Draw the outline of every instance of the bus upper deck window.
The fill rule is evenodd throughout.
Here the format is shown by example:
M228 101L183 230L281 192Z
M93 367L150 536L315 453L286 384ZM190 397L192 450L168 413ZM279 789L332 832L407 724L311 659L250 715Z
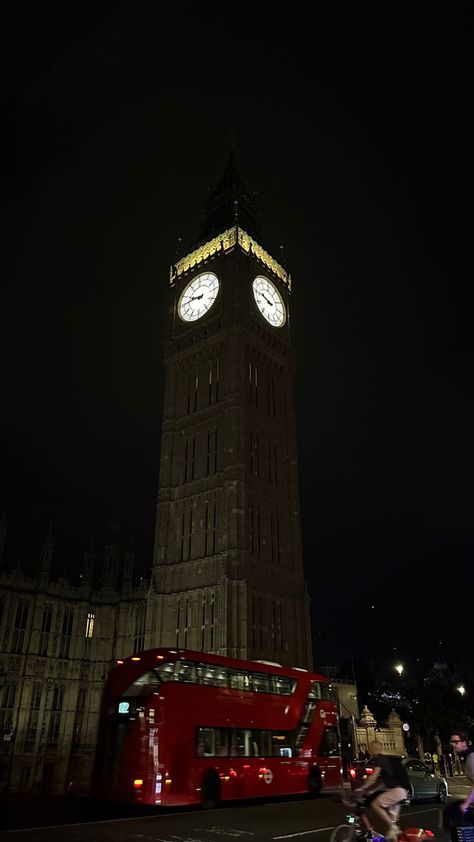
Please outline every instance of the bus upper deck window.
M184 661L185 660L176 662L175 666L174 675L174 680L176 681L194 683L196 682L196 665L194 662Z
M174 674L174 669L175 665L174 662L167 662L155 668L155 672L159 675L160 679L164 682L171 680L173 680Z
M227 669L226 667L203 663L197 665L197 680L199 684L211 686L227 686Z

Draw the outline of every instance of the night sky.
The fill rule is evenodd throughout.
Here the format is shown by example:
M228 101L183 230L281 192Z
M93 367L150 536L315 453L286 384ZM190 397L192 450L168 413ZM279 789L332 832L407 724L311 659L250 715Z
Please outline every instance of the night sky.
M435 11L432 4L354 4L240 4L123 2L46 3L18 3L5 15L0 53L2 113L2 324L0 509L7 509L9 532L6 564L32 571L49 521L55 523L57 568L77 572L92 531L100 548L106 526L118 510L124 541L133 540L142 569L151 561L159 458L163 385L162 351L169 264L197 239L203 202L222 174L233 135L238 166L247 186L258 191L264 246L287 263L293 278L293 338L297 356L296 388L304 558L312 601L316 661L321 665L359 657L465 661L472 623L461 605L473 586L473 381L471 228L468 224L468 192L472 196L472 144L467 133L472 101L471 34L460 4Z

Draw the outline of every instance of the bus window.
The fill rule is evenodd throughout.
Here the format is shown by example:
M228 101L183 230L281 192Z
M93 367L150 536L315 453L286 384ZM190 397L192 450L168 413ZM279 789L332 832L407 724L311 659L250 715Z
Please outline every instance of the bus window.
M177 661L175 665L174 678L175 681L191 683L196 683L196 664L193 662L183 661Z
M229 670L228 673L229 683L229 687L233 689L248 691L250 687L249 673L233 670Z
M292 734L287 732L274 732L271 734L272 748L271 756L282 757L291 757L293 754L293 741Z
M310 699L311 698L318 699L318 700L322 698L321 687L321 683L317 681L313 681L312 683L311 681L311 690L309 694Z
M174 676L174 672L175 662L171 663L167 662L155 668L155 672L159 675L160 679L164 682L171 680L173 680Z
M218 756L228 756L228 733L227 729L200 727L196 729L196 754L201 757Z
M231 737L230 756L237 757L241 756L244 757L252 756L253 754L252 738L251 731L246 729L231 729Z
M252 751L253 756L267 757L272 755L271 732L267 730L258 730L256 729L251 731Z
M227 670L224 666L201 663L197 665L197 680L198 684L214 686L220 686L227 687Z
M318 753L322 756L339 756L339 737L337 728L328 726L324 730L320 744Z
M251 676L251 689L255 692L261 692L270 693L272 688L271 687L271 683L269 674L259 673L252 673Z
M277 694L284 695L291 695L295 688L296 682L285 676L273 675L270 676L272 684L272 692Z

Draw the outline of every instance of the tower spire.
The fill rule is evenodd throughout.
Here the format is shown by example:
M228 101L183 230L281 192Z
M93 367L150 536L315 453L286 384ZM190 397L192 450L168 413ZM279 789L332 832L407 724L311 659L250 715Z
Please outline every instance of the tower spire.
M262 239L261 234L256 199L247 189L242 180L236 164L233 141L223 175L217 186L210 194L205 203L201 227L200 242L211 239L234 225L238 225L258 240Z
M39 578L40 587L46 587L50 577L53 552L55 543L53 536L53 526L50 522L47 534L42 546L40 565Z

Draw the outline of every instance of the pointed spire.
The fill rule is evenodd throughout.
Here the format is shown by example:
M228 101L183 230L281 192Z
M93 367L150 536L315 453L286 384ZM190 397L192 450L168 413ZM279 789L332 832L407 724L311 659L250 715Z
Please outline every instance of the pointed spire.
M120 549L120 527L116 519L108 528L108 535L104 552L103 569L102 584L107 587L115 588L117 584Z
M233 148L231 148L223 175L217 186L210 194L205 203L201 230L200 241L203 242L221 233L234 225L238 225L258 240L260 240L261 236L257 205L255 198L246 188L237 169Z
M90 583L93 578L94 569L96 556L94 544L94 537L91 533L90 542L88 550L84 554L84 559L83 566L82 579L83 583Z
M124 558L123 581L124 584L131 584L133 579L135 556L135 552L130 541Z
M40 586L46 586L49 580L51 571L53 552L55 544L53 536L53 524L49 523L48 531L42 546L39 575Z

